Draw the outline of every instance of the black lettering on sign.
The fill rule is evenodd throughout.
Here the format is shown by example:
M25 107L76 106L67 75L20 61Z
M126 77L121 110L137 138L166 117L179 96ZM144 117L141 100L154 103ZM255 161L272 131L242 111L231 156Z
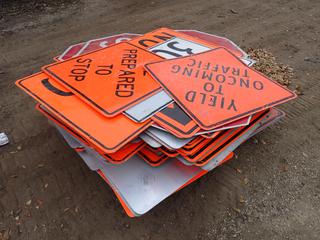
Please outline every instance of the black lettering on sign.
M237 108L236 108L234 99L231 99L230 106L229 104L228 110L233 109L235 111L237 111Z
M222 85L218 85L218 87L216 89L215 86L217 86L210 82L206 82L203 86L203 89L207 92L208 92L215 94L224 95L222 91L223 87ZM213 93L214 89L216 91Z
M183 73L182 71L182 75L186 75L190 77L191 77L193 70L192 68L184 68Z
M133 95L134 85L132 84L119 84L121 83L117 84L116 95L119 97L129 97Z
M216 77L216 81L219 83L224 83L226 79L225 75L221 74L217 74Z
M75 81L81 81L85 80L86 76L86 74L88 71L91 65L92 60L88 58L85 59L79 58L75 61L79 64L75 64L71 70L69 77L74 78Z
M199 93L195 91L188 91L185 96L186 101L193 103L200 103L200 104L209 106L213 107L217 107L221 109L225 109L230 110L237 111L236 103L235 103L234 99L228 99L223 96L220 96L215 93L216 94L209 94L201 92ZM215 86L211 85L207 85L206 89L213 91ZM220 84L218 94L223 95L221 91L222 91L222 88ZM210 86L212 87L207 87Z
M219 70L219 66L217 63L213 68L212 66L212 71L217 72ZM225 66L222 66L222 70L223 72L223 67ZM224 73L226 73L225 71Z
M189 55L195 54L193 53L191 48L181 48L177 46L180 43L177 41L172 41L174 42L170 42L166 45L170 48L176 51L181 52L185 52Z
M212 80L213 74L211 71L208 75L207 71L203 71L202 78L202 79L206 79L210 81Z
M174 73L178 73L180 71L181 67L178 65L173 65L172 68L171 72Z
M189 59L190 63L187 64L187 66L191 67L195 66L196 62L196 60L194 59Z
M188 91L186 94L185 99L190 102L194 102L195 96L196 96L196 92L194 91Z
M249 79L246 79L240 78L239 84L240 82L240 87L246 86L244 87L249 88Z
M192 59L190 59L190 63L189 63L186 65L192 67L196 65L196 62L197 64L196 68L197 67L199 69L206 70L217 71L219 65L214 65L216 66L211 67L211 63L210 62L206 63L203 63L201 60L197 63L196 60Z
M58 95L63 96L70 96L75 95L71 92L66 92L57 88L50 83L49 80L50 79L45 79L40 82L50 91Z
M136 49L126 49L124 54L122 56L121 62L121 66L125 67L127 69L120 69L119 75L118 76L118 80L116 88L115 95L122 98L127 97L131 97L134 93L135 72L132 70L136 68L137 62L138 50ZM143 72L143 75L145 75L145 72Z
M129 69L135 69L137 64L137 54L138 50L136 49L125 49L126 53L123 54L121 62L121 65L124 66Z
M229 85L235 85L236 83L236 78L232 76L228 76L228 80L230 80L226 83Z
M115 94L119 97L129 97L133 95L134 93L134 88L135 76L135 72L130 71L126 70L120 70L120 73L118 77L118 81Z
M174 57L181 57L182 55L177 53L166 50L158 49L153 50L151 51L156 54L158 53L162 53L166 54L171 55Z
M204 85L204 89L206 92L210 92L214 91L214 84L213 84L210 82L206 82Z
M122 82L133 83L135 79L133 75L136 73L131 71L125 70L120 70L119 79L118 83L119 82Z
M222 92L223 85L219 85L218 87L218 91L217 89L216 94L224 95Z
M190 56L194 54L206 51L211 49L207 47L202 45L182 38L176 37L174 38L169 40L161 44L157 44L157 45L149 49L151 51L167 59L178 58L176 57L186 56ZM201 62L202 61L198 62L198 67L201 67ZM194 66L193 64L192 61L189 65Z
M171 72L176 74L180 74L182 76L186 76L190 78L196 79L203 80L205 85L204 86L206 92L210 91L206 88L211 86L206 85L206 81L215 82L222 85L226 84L236 86L243 88L252 89L259 91L264 89L264 84L260 81L253 81L250 77L247 69L242 70L238 68L227 66L215 64L211 66L210 63L207 63L200 61L197 62L195 59L190 59L186 66L174 65L171 66ZM222 94L221 87L218 94Z
M193 49L189 47L183 47L183 44L182 44L178 41L170 41L172 42L165 43L168 49L155 49L151 50L154 54L162 53L170 55L174 57L179 57L187 55L191 55L194 54L193 51ZM182 46L179 46L180 43ZM171 50L173 51L170 51Z
M201 104L204 104L206 99L206 97L207 95L203 93L200 93L201 99Z
M106 75L110 75L112 73L113 65L111 64L112 65L101 66L97 66L98 69L94 72L98 75L102 75L104 76Z
M174 36L170 34L165 32L161 32L161 35L154 35L149 38L145 39L142 39L137 42L143 47L148 48L160 43L168 40L176 36Z
M210 95L209 102L209 104L207 105L211 106L215 106L216 105L216 101L217 97L213 95ZM224 104L224 100L223 100L221 105L223 106Z
M262 90L264 87L263 83L259 81L254 81L253 83L253 87L257 90Z

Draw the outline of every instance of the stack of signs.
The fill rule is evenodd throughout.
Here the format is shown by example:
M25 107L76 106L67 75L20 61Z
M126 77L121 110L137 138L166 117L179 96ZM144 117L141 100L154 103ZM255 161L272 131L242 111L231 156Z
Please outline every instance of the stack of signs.
M161 28L143 35L126 33L94 40L70 46L64 53L55 58L56 62L43 67L41 72L20 80L16 84L38 102L37 109L42 113L54 124L70 146L75 150L90 168L98 173L112 188L129 216L141 216L170 195L194 181L231 158L235 149L246 140L283 116L283 112L273 107L294 98L295 94L249 67L255 63L236 45L228 39L193 30L177 31L165 28Z

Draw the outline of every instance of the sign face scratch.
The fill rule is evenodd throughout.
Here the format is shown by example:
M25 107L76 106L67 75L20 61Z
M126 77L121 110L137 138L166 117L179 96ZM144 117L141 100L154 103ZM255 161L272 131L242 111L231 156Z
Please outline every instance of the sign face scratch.
M256 71L248 67L234 55L224 48L218 48L200 54L152 63L146 65L147 70L162 86L181 108L204 130L210 130L284 102L296 97L294 93Z
M138 103L161 90L159 84L152 79L150 75L146 73L143 67L144 63L160 60L162 58L150 52L125 42L118 44L70 59L65 61L52 64L43 68L44 72L60 83L96 110L108 117L113 117L130 107Z

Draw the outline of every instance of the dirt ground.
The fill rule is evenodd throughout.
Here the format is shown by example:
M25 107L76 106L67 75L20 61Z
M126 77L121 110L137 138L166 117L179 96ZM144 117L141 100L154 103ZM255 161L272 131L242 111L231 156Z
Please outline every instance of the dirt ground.
M320 70L320 0L274 0L270 1L232 0L209 1L205 0L150 1L82 0L36 1L0 0L0 131L6 132L10 138L10 144L0 148L0 231L4 239L212 239L320 239ZM90 171L74 152L68 148L60 136L34 108L35 102L13 85L16 79L39 71L40 66L51 63L53 57L62 52L68 45L90 39L123 32L143 33L163 25L177 29L195 29L227 37L244 47L265 48L272 52L278 60L293 67L296 75L293 83L301 86L303 93L298 99L281 107L287 114L286 118L249 141L236 151L237 157L166 200L142 217L133 219L127 217L110 188L95 173Z

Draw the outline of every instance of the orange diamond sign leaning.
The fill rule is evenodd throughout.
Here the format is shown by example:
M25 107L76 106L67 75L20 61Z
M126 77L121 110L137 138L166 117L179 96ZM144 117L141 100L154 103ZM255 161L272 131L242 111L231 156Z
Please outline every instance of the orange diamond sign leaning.
M224 48L218 48L206 52L185 57L146 64L145 67L149 73L153 76L181 107L195 120L200 127L206 130L210 130L238 119L244 117L287 101L296 97L295 93L285 88L279 84L269 79L260 73L248 67L234 55Z
M52 64L43 68L44 72L50 76L98 111L108 117L112 117L150 96L161 89L158 83L144 70L143 65L149 62L161 60L162 58L152 53L128 43L121 43L70 59L65 61Z

